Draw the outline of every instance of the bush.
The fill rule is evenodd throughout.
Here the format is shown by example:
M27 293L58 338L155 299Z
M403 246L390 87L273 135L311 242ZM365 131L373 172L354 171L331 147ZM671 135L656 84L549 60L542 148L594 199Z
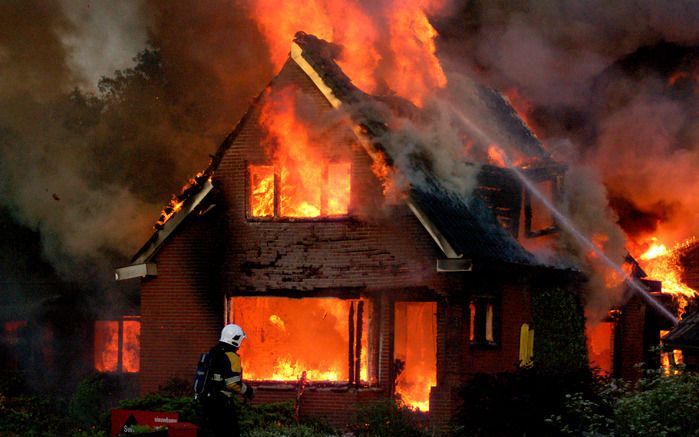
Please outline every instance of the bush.
M590 393L595 385L593 376L589 370L578 370L574 372L556 374L549 372L544 373L536 369L521 369L515 372L495 374L477 374L458 391L463 403L454 418L454 433L458 436L499 436L522 435L547 435L555 433L555 428L545 419L560 412L567 393L576 392Z
M115 393L118 391L118 381L111 375L103 373L96 373L87 377L79 382L68 404L67 412L76 422L85 427L95 427L100 426L103 422L101 421L102 415L113 406Z
M352 429L355 435L369 437L399 436L404 437L423 437L428 435L427 428L427 421L425 413L416 412L398 401L388 400L381 400L360 404L358 407L355 420Z
M608 381L599 385L597 392L592 396L575 393L568 396L565 402L563 414L549 418L549 422L556 426L560 433L571 435L646 436L668 437L673 436L699 436L699 375L682 373L666 376L654 370L645 372L645 377L640 380L636 388L632 389L626 384L615 381Z

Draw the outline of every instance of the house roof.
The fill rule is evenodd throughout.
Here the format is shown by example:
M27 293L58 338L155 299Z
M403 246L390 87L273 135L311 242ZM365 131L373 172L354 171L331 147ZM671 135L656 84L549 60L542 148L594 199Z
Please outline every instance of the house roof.
M408 176L411 187L407 200L408 205L441 249L447 258L467 258L526 264L534 264L534 258L497 221L493 213L479 196L467 196L447 189L430 170L419 165ZM389 131L388 122L392 113L419 113L419 108L397 96L383 97L371 96L358 89L335 61L341 52L341 47L299 31L292 44L290 57L308 76L333 107L352 108L348 111L354 123L353 129L370 155L374 158L379 153L390 166L394 158L380 143ZM520 153L532 158L547 160L548 156L539 142L503 97L494 90L469 82L469 92L465 93L469 110L473 114L493 120L498 129L488 133L504 144L513 144ZM132 259L133 265L150 261L178 226L193 212L213 190L210 179L227 149L231 145L262 95L261 93L247 112L219 147L210 164L176 200L183 205L180 210L172 212L166 220L160 219L153 235Z
M694 349L699 350L699 310L687 316L679 322L679 323L672 331L662 338L663 344L667 347L685 349Z

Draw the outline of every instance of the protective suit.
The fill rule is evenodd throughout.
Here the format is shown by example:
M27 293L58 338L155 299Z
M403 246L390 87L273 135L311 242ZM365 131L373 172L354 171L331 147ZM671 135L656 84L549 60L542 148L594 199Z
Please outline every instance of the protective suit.
M233 398L237 393L247 399L252 399L254 392L252 388L242 381L243 373L240 356L236 353L246 335L238 325L227 325L222 331L220 340L210 351L210 380L207 384L207 389L202 398L202 403L204 418L203 424L205 435L222 436L239 436L240 432L238 416L237 404Z

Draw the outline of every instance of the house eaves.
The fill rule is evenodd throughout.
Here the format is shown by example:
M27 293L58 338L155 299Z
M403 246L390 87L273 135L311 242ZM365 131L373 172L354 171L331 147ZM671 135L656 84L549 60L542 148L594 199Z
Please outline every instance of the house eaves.
M207 179L200 185L200 189L195 193L185 200L180 210L175 213L170 219L165 222L161 229L157 230L140 250L135 255L130 265L115 270L115 280L124 280L138 277L157 276L157 268L154 264L150 262L173 233L184 221L188 217L192 215L212 191L213 187L211 180Z

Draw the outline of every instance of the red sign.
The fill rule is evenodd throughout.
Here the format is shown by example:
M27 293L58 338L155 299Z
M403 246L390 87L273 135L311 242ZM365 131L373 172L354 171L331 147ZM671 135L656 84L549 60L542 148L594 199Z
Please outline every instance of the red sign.
M157 412L134 410L113 409L111 412L111 430L110 435L114 437L121 433L131 433L130 427L134 425L145 425L153 427L161 426L166 427L174 423L179 422L179 414L171 412Z

